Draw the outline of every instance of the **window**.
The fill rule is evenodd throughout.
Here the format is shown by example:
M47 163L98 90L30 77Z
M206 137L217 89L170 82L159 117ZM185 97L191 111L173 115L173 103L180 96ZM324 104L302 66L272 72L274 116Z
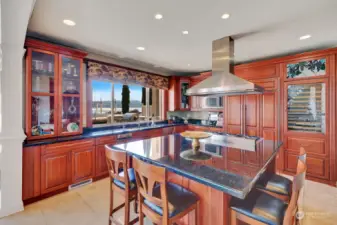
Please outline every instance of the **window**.
M147 121L152 120L161 120L162 110L162 90L154 88L146 88L139 85L129 84L125 85L117 82L101 81L94 80L92 83L92 121L94 126L100 126L108 124L112 124Z

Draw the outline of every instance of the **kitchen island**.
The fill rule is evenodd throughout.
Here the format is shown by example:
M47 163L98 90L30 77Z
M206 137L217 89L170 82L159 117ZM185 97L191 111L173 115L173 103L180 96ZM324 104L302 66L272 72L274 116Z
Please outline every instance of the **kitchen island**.
M231 197L244 198L250 191L256 182L266 171L275 172L275 159L281 144L273 141L263 140L258 142L254 151L236 148L232 143L221 141L214 142L205 140L201 142L200 151L210 155L209 159L201 161L194 161L186 160L180 157L181 152L191 149L191 145L192 141L183 137L179 134L174 134L115 145L107 145L108 148L125 151L130 155L135 156L150 163L167 168L168 174L168 181L176 183L196 193L201 198L199 218L200 224L206 225L210 224L215 225L220 225L228 224L228 208ZM181 224L194 224L194 218L192 214L182 219ZM212 135L217 136L220 141L222 135Z

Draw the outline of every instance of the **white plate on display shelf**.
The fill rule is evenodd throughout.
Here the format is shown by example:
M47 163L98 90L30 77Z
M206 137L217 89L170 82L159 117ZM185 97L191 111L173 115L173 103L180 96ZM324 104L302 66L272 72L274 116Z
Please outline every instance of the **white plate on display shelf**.
M79 131L79 127L76 123L72 122L71 124L70 122L67 126L67 131L70 132L75 132Z

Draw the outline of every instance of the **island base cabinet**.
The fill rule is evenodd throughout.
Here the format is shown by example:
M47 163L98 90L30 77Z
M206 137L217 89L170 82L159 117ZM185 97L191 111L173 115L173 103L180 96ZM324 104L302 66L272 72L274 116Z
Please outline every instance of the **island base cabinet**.
M105 150L105 146L103 145L97 145L96 148L96 161L95 176L98 177L108 176L108 169L106 159Z
M71 182L71 152L65 152L63 153L58 153L48 154L41 157L41 194L45 194L54 191L64 188L68 187Z
M199 207L198 219L199 225L229 225L229 204L231 196L223 192L189 179L173 173L169 172L168 175L168 181L179 185L189 190L194 193L200 198ZM180 220L177 224L182 225L195 225L195 212L192 212Z
M76 150L72 151L72 183L77 183L91 178L94 176L95 166L95 160L94 153L95 155L95 150L94 145L90 147Z

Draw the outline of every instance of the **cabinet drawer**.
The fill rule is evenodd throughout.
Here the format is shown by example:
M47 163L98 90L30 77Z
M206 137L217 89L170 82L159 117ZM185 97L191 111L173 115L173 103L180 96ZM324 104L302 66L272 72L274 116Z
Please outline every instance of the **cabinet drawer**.
M167 128L163 128L162 131L162 135L165 135L163 136L168 135L169 135L173 133L174 128L172 127L165 127Z
M322 155L326 155L325 146L325 141L323 140L315 139L311 139L288 137L287 140L287 149L295 151L297 151L302 147L309 153L313 153Z
M185 131L186 131L187 127L188 126L184 125L182 126L175 126L174 129L174 133L181 133Z
M115 143L117 139L115 135L110 135L112 136L107 136L96 138L96 145L100 145L111 144Z
M307 175L310 176L324 179L328 179L329 177L329 163L328 159L307 156ZM295 153L290 152L286 152L285 161L286 170L292 172L296 172L297 162L297 156L299 156Z
M41 147L41 154L43 155L48 154L66 152L75 149L91 146L94 146L95 141L93 140L95 139L85 139L83 140L71 141L53 144L45 145Z
M252 167L248 167L245 165L240 163L232 162L228 162L228 170L234 173L235 174L237 174L245 176L255 176L259 169L259 167L255 167L251 166Z

